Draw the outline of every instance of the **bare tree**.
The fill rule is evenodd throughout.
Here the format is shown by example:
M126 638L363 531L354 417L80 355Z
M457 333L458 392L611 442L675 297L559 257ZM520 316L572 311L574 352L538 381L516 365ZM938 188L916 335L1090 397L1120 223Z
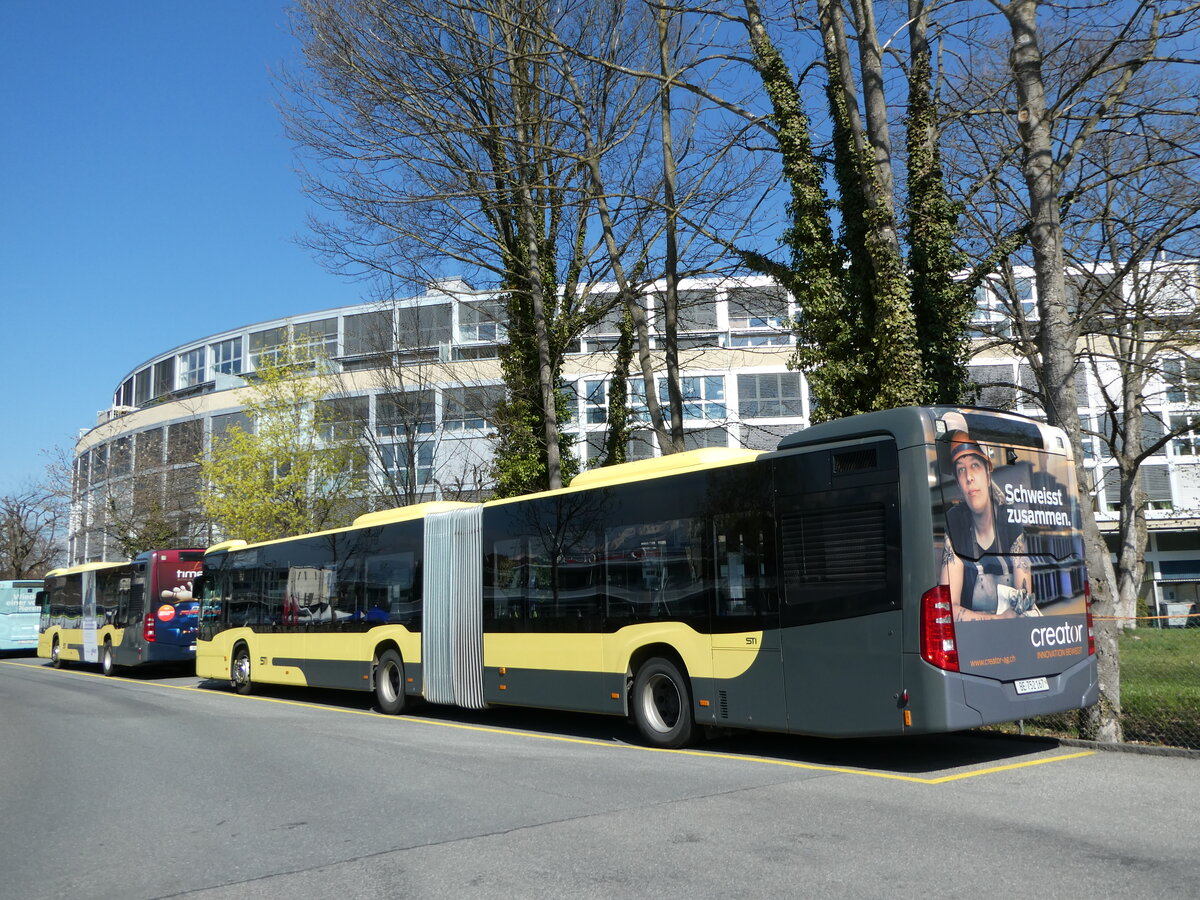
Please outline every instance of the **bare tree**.
M1167 75L1188 47L1178 41L1194 28L1198 7L1181 5L1167 10L1152 2L1118 6L1083 4L1067 8L1045 5L1059 14L1053 40L1054 60L1071 60L1056 69L1062 80L1048 81L1043 43L1049 34L1039 25L1040 0L991 1L1007 22L1011 87L1020 158L1012 161L1023 180L1021 197L1027 210L1028 240L1037 289L1037 317L1030 360L1049 421L1066 429L1074 446L1080 484L1087 484L1075 376L1078 350L1086 318L1073 309L1067 286L1064 219L1071 196L1066 187L1079 167L1080 153L1104 130L1122 128L1142 117L1189 113L1187 100L1172 109L1149 109L1141 106L1135 84ZM1097 627L1097 644L1101 673L1101 703L1091 711L1088 733L1102 740L1120 739L1120 697L1117 628L1106 618ZM1115 574L1091 507L1084 503L1082 511L1092 592L1101 614L1115 613Z
M557 390L562 357L572 337L575 293L557 286L575 284L588 252L584 231L590 207L560 72L554 64L555 48L545 37L550 10L526 0L440 4L411 0L394 4L372 0L302 0L296 29L305 47L307 72L290 77L286 127L316 162L307 172L309 191L341 215L341 224L315 223L315 244L339 266L423 281L451 261L468 280L506 295L511 343L503 356L511 395L501 423L501 441L534 453L510 484L502 477L502 491L561 485L563 475Z
M51 489L43 486L27 488L0 497L0 579L10 580L40 577L60 561L64 550L63 544L65 516L65 508L60 497Z

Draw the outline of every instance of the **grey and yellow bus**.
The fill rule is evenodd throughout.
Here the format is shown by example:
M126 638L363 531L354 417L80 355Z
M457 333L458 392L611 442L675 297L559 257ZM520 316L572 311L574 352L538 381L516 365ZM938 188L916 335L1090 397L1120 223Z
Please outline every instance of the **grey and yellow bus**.
M374 691L381 711L398 714L415 699L470 708L509 705L631 716L648 744L683 747L705 726L832 736L869 736L952 731L1094 704L1098 688L1074 468L1069 443L1061 431L1024 417L968 408L906 408L824 423L792 435L769 452L709 448L585 472L566 489L479 504L429 503L360 517L347 528L254 545L234 540L208 549L204 559L196 672L248 693L254 682Z
M133 667L149 663L190 663L195 657L198 603L192 597L193 582L200 576L203 549L171 549L144 552L131 561L91 563L48 572L38 601L40 608L38 655L60 668L65 662L98 663L105 675L113 675L118 667Z

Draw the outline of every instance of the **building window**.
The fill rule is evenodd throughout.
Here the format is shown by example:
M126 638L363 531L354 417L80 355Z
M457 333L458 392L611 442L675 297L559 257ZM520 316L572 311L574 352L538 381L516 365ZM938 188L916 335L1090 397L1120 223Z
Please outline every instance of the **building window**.
M1200 360L1190 359L1169 359L1164 362L1163 373L1167 386L1168 400L1172 403L1195 405L1200 405Z
M772 346L790 345L791 333L788 316L788 303L786 294L779 287L766 287L754 288L745 287L730 289L727 299L728 326L730 331L730 346L737 347Z
M773 329L780 330L786 328L788 310L787 297L780 288L734 288L729 291L727 300L729 329L734 330L761 329Z
M385 438L402 438L412 434L434 432L436 414L435 397L433 390L415 390L378 395L376 399L376 435Z
M246 434L254 434L254 421L250 414L242 411L214 416L211 421L212 437L214 442L222 439L232 430L236 428Z
M586 424L603 424L607 422L608 400L608 382L604 379L590 379L584 381L585 399L585 418Z
M212 364L213 372L229 375L240 375L242 371L243 357L242 339L240 336L211 345L212 353Z
M131 472L132 460L130 438L126 436L115 439L110 446L109 465L109 477L117 477L127 475Z
M1042 409L1041 394L1037 379L1032 369L1029 365L1022 363L1018 365L1020 388L1018 396L1020 406L1029 408ZM1088 379L1086 370L1081 366L1076 368L1074 379L1078 406L1083 407L1089 407ZM986 367L1004 371L1006 377L1011 373L1007 366L1000 367Z
M344 317L343 353L348 356L389 354L394 348L393 322L392 311L388 309Z
M91 484L96 484L105 480L108 476L107 469L108 453L108 449L106 445L100 445L95 447L91 451L91 463L90 467L91 477Z
M1169 468L1164 465L1146 465L1139 468L1137 477L1146 496L1147 508L1153 510L1172 510L1173 504ZM1120 471L1115 468L1105 469L1103 481L1105 500L1105 508L1107 512L1117 512L1121 503L1120 490Z
M681 332L692 331L715 331L717 327L717 312L716 295L711 291L686 290L678 292L677 317L677 330ZM665 321L659 320L656 324L656 331L660 334L665 333ZM656 304L660 310L664 298L660 294L656 299Z
M728 447L728 437L724 429L717 427L684 432L684 450L691 450L712 447Z
M163 463L163 429L158 428L141 432L135 434L135 463L138 470L143 471L155 469L161 467Z
M337 356L338 328L338 319L333 317L325 319L295 324L292 328L292 340L298 359L304 359L324 357L329 358Z
M206 348L202 347L181 353L178 357L179 377L179 387L184 388L193 386L203 383L205 379L205 358Z
M265 365L272 365L279 362L283 349L287 343L287 326L278 327L250 333L249 338L249 345L250 361L255 370Z
M447 388L443 393L443 426L449 430L459 430L482 429L490 426L494 408L502 397L502 388L497 386Z
M202 421L198 418L169 425L167 431L167 458L169 464L187 464L194 463L202 450Z
M319 419L318 428L320 436L324 441L340 441L351 440L367 432L369 413L369 398L365 396L339 397L319 401L318 414Z
M504 315L502 304L495 302L479 302L459 304L459 333L461 342L476 342L483 341L492 342L503 341L506 337L506 330L503 325Z
M154 365L154 373L153 396L157 398L171 393L175 388L175 357L166 360L162 360Z
M405 307L398 309L399 329L399 343L405 349L415 349L432 348L452 341L452 312L450 303L432 305Z
M1013 370L1011 364L971 366L968 369L969 393L972 398L972 405L1003 410L1014 410L1016 401L1016 387L1013 383Z
M1172 442L1172 452L1174 456L1185 457L1195 457L1200 456L1200 413L1172 413L1170 417L1170 426L1172 431L1177 433Z
M134 405L141 406L149 402L151 398L151 370L148 368L138 372L134 377Z
M433 481L434 442L424 441L412 445L402 444L385 444L380 447L382 469L398 484L406 486L425 486Z
M624 303L619 302L619 294L594 294L589 304L592 308L605 310L600 320L590 331L595 334L615 335L620 333L620 325L626 308Z
M727 415L723 376L685 376L680 379L683 407L682 411L684 419L724 419ZM668 401L666 380L662 378L659 382L660 401L665 405Z
M997 286L985 283L978 286L975 291L975 307L971 315L968 331L970 337L975 338L1002 335L1008 335L1010 331L1010 320L1008 310L997 292Z
M766 374L741 374L737 376L739 410L741 418L801 417L802 413L800 373L796 372Z

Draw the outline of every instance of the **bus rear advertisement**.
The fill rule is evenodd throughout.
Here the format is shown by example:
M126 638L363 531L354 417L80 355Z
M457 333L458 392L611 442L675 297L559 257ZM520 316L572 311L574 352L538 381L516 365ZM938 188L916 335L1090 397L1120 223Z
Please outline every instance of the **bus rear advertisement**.
M37 650L39 612L36 603L37 592L43 587L41 580L0 580L0 652Z
M197 675L227 680L240 693L260 682L374 691L381 711L401 713L411 698L465 707L524 706L629 716L651 746L684 747L704 726L844 737L947 732L1073 709L1096 703L1099 691L1071 445L1062 431L1015 414L937 406L890 410L819 424L784 439L774 452L710 448L584 472L565 489L481 503L430 503L361 516L351 527L255 545L234 540L213 547L204 555Z
M115 668L160 662L186 662L194 660L198 602L192 598L193 583L199 576L204 550L197 549L148 550L132 561L88 564L49 572L45 578L37 645L39 657L48 659L57 667L66 662L99 663L106 676L114 674Z

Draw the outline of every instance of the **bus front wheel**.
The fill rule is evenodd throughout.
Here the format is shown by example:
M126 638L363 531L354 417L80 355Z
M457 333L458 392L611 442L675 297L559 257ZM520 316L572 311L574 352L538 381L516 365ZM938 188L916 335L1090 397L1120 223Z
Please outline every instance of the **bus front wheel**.
M103 646L101 658L101 666L103 674L110 677L114 675L115 669L115 665L112 645L110 641L106 640Z
M399 654L394 650L389 649L379 657L375 672L375 690L377 701L382 712L389 715L395 715L403 712L406 699L405 695L403 662Z
M686 746L693 741L696 728L693 716L690 689L687 679L672 661L660 657L648 661L638 669L633 685L632 710L635 722L644 739L652 746L673 749Z
M55 668L62 668L63 664L60 645L57 635L53 640L51 649L50 662L51 666Z
M245 695L250 693L252 688L251 675L251 663L247 645L239 644L235 649L231 663L230 684L234 692Z

